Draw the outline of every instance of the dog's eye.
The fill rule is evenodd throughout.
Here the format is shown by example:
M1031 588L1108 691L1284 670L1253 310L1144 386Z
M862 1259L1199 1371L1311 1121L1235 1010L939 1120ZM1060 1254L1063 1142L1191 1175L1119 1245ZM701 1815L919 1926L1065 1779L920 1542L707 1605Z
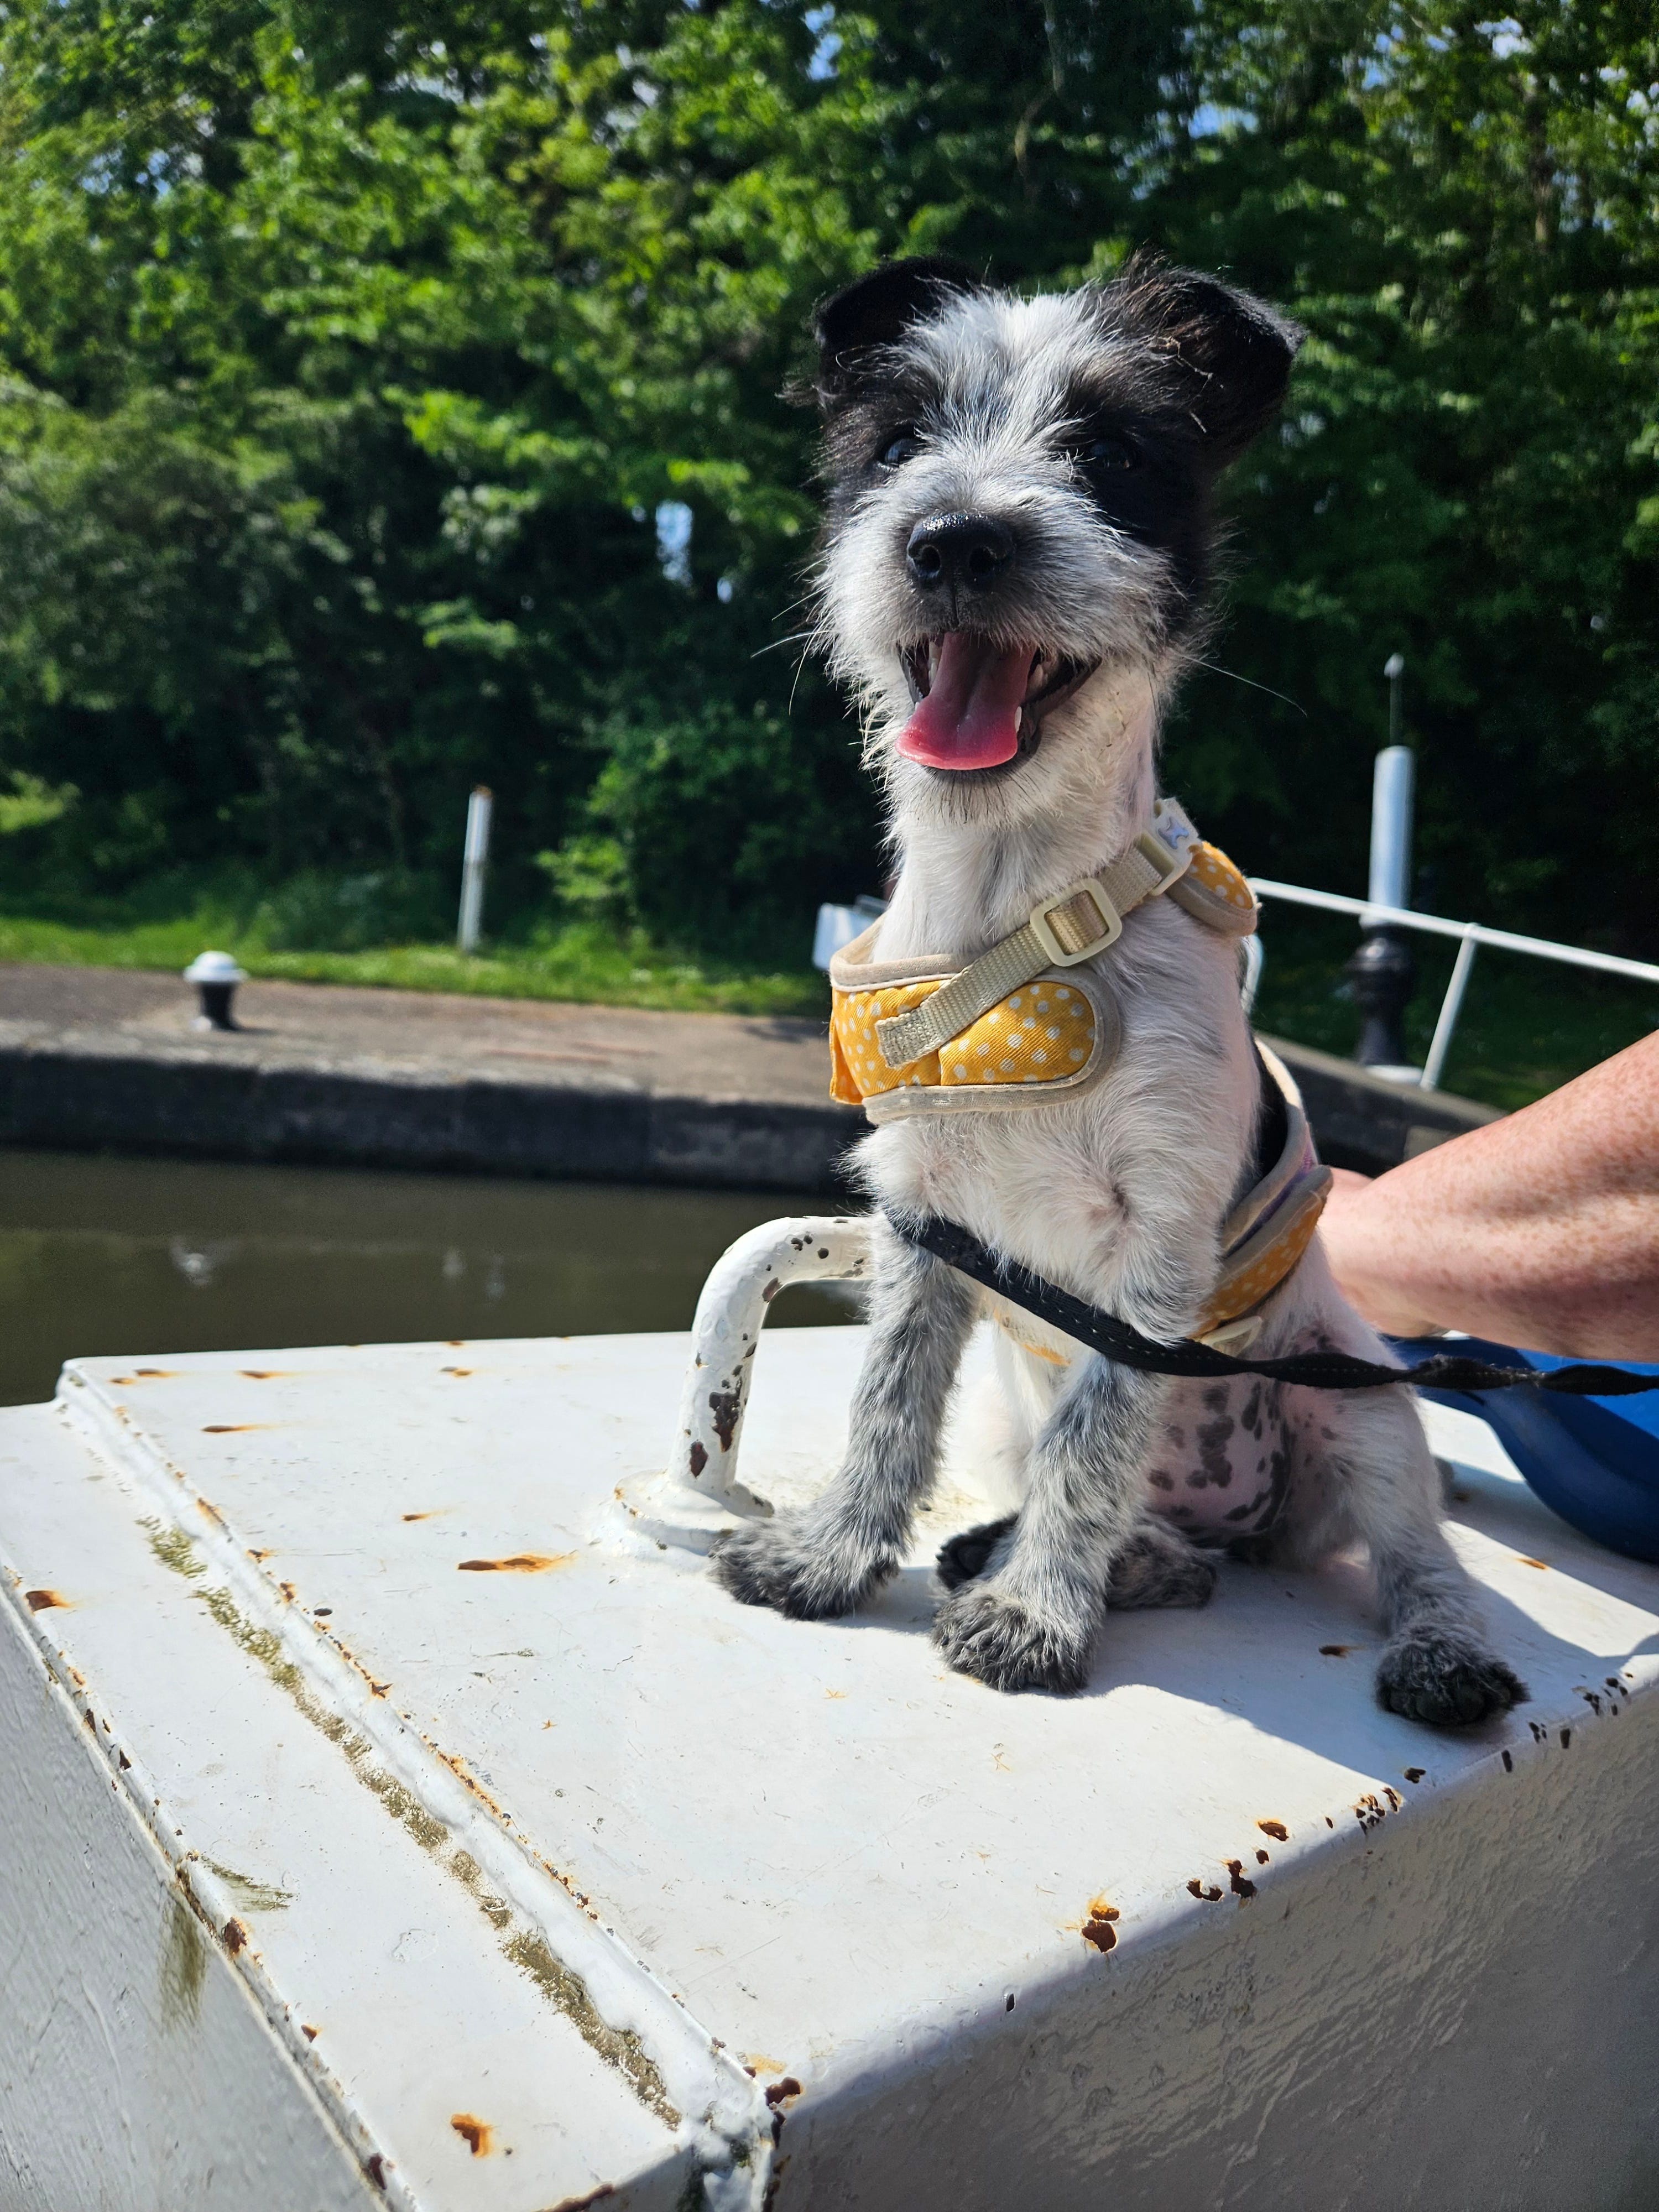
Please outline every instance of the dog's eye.
M921 451L921 436L915 426L904 425L889 434L888 441L878 455L880 465L889 468L898 468Z
M1076 457L1085 468L1103 473L1117 472L1133 469L1138 465L1139 457L1138 449L1133 441L1123 434L1111 433L1097 436L1080 446Z

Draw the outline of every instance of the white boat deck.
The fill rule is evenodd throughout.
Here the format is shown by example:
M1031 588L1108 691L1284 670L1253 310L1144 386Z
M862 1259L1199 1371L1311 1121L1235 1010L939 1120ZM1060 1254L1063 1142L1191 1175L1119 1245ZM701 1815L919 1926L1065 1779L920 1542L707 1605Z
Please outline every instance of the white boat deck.
M1112 1617L1085 1695L1006 1698L945 1671L927 1638L932 1550L976 1517L964 1432L919 1553L879 1601L846 1623L808 1626L735 1606L694 1556L629 1538L618 1499L665 1464L689 1340L659 1335L83 1360L67 1371L58 1406L0 1413L0 2204L20 2212L402 2205L428 2212L924 2208L1637 2205L1659 2179L1648 2122L1659 1996L1654 1798L1659 1574L1589 1547L1531 1498L1479 1422L1431 1409L1436 1448L1457 1461L1456 1537L1533 1703L1482 1732L1446 1737L1382 1712L1370 1689L1376 1640L1357 1567L1301 1578L1229 1565L1206 1612ZM851 1328L768 1336L744 1435L744 1480L776 1500L821 1481L837 1459L863 1332Z

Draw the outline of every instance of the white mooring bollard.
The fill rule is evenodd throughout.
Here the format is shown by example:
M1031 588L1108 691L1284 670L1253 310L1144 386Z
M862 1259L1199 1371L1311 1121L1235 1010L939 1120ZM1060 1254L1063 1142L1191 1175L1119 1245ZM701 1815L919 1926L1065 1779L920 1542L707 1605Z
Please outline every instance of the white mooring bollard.
M465 838L462 886L457 937L458 950L468 955L476 951L481 932L483 896L493 810L493 794L487 787L476 787L469 798Z
M1411 905L1411 866L1414 799L1414 755L1410 746L1395 743L1379 751L1375 758L1370 854L1368 897L1376 905L1404 909Z

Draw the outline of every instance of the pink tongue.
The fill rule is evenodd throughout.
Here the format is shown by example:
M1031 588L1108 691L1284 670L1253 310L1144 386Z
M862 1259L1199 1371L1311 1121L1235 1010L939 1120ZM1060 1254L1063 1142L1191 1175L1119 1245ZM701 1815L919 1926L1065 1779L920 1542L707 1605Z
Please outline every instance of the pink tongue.
M1018 749L1019 712L1036 654L1029 647L1000 653L985 640L957 631L942 639L939 660L928 695L918 704L897 742L902 756L937 769L966 770L993 767L1012 758Z

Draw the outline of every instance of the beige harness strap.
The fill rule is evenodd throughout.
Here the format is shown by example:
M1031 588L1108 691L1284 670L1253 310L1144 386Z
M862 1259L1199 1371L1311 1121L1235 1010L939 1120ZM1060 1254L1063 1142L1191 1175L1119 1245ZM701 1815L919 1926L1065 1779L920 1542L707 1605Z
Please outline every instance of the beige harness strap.
M898 1068L941 1048L1006 996L1047 968L1074 966L1108 948L1121 933L1123 915L1176 883L1191 865L1193 831L1180 816L1182 835L1168 842L1157 828L1141 834L1121 856L1095 877L1072 885L1034 910L1027 922L946 982L920 1006L876 1024L876 1041L889 1067ZM1164 801L1155 820L1176 829Z
M1318 1161L1297 1085L1278 1055L1257 1040L1257 1050L1269 1076L1279 1091L1285 1108L1286 1135L1279 1159L1232 1210L1219 1231L1223 1255L1220 1274L1194 1333L1199 1340L1237 1355L1253 1343L1262 1325L1259 1309L1294 1269L1310 1244L1333 1184L1331 1170Z

